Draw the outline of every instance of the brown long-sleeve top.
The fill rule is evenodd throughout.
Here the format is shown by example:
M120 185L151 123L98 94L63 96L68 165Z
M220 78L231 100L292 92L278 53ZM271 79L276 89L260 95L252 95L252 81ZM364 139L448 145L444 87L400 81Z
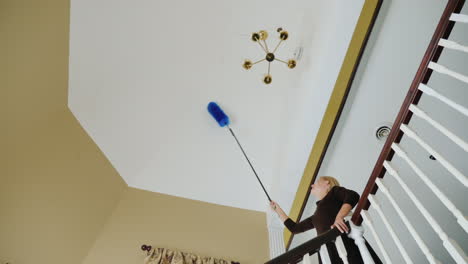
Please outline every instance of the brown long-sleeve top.
M292 219L288 218L283 224L293 233L300 233L315 228L317 229L317 234L319 235L329 230L334 223L335 219L343 204L347 203L354 207L358 203L360 196L355 191L349 190L343 187L334 186L327 194L324 198L316 203L317 207L313 215L298 223L295 223Z

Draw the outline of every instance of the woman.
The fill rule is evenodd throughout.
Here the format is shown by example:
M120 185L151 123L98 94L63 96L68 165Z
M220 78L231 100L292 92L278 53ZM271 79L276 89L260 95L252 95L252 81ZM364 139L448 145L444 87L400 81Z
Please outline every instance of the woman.
M322 234L332 228L336 228L343 233L348 233L349 230L343 219L359 201L359 195L355 192L339 186L339 183L334 177L324 176L318 179L315 184L312 184L311 194L317 198L317 207L313 215L298 223L296 223L288 217L276 202L271 201L270 206L278 215L286 227L293 233L300 233L311 229L316 228L318 235ZM363 263L359 250L352 239L348 238L345 234L341 236L347 252L348 260L349 264L359 263ZM342 263L336 249L333 245L327 245L327 249L332 263ZM382 263L367 242L365 242L373 258L375 263Z

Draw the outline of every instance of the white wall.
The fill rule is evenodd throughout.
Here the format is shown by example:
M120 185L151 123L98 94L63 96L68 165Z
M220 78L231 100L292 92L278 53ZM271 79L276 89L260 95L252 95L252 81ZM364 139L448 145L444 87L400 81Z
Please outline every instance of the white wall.
M302 73L297 90L291 90L288 94L283 120L287 120L282 125L283 138L287 140L282 142L281 149L283 158L278 167L280 177L275 179L273 185L277 188L274 192L280 195L278 201L285 211L289 211L293 201L307 161L336 80L364 1L345 2L336 0L330 1L321 0L315 2L304 11L303 29L306 33L302 41L302 45L308 48L304 51L304 60L300 63L308 70Z
M446 2L434 0L405 1L401 0L385 0L346 104L343 113L319 174L335 176L341 181L342 185L362 193L383 145L374 138L375 127L384 122L393 122L420 63ZM410 185L429 204L428 208L442 223L448 234L467 250L468 240L466 233L461 232L447 211L433 196L397 158L397 165L403 169ZM462 211L467 212L467 206L462 204L466 192L438 163L428 159L428 154L416 147L411 146L416 162L422 165L436 182L446 191L450 188L449 196ZM448 253L440 246L440 241L392 179L385 177L392 190L404 205L403 209L412 213L407 216L418 224L416 229L421 232L436 257L444 263L452 263ZM468 156L431 128L421 120L415 119L411 124L426 138L431 139L436 149L452 157L457 168L466 174L468 169L466 161ZM445 108L433 99L423 97L419 105L441 122L453 127L452 131L466 140L467 121L465 117ZM449 97L467 106L468 91L465 84L455 81L448 82L448 78L434 74L429 84L441 91L450 86ZM403 243L409 250L411 258L417 263L425 263L425 258L417 248L416 244L400 220L394 218L397 212L389 211L390 219L397 225ZM468 56L449 51L444 53L440 60L443 64L451 65L460 72L468 73L467 66ZM457 41L468 44L467 25L457 25L452 35ZM386 243L393 260L397 263L403 262L392 243ZM314 236L313 231L308 234L295 236L293 246L300 244ZM304 213L305 218L313 213L315 200L311 197ZM381 192L377 196L386 208L390 206ZM383 231L382 238L386 241L390 241L387 233ZM372 244L377 248L369 232L367 236ZM411 142L403 140L402 145L415 145ZM371 215L378 220L376 213L371 210ZM383 230L381 223L377 222L379 230ZM437 134L437 140L432 139ZM467 14L466 7L463 12Z

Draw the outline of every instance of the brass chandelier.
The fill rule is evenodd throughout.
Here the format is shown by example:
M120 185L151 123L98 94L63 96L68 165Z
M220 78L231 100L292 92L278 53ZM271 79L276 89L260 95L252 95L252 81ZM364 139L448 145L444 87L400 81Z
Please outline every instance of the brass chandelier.
M254 62L248 59L245 60L243 64L243 68L247 70L251 69L253 65L264 61L268 61L268 73L264 76L263 81L266 84L270 84L272 81L272 77L270 74L270 66L273 61L278 61L283 63L287 65L287 67L291 69L295 68L296 64L296 60L290 58L287 62L276 57L275 57L274 53L275 53L282 42L288 39L288 32L282 29L283 28L278 28L277 31L279 34L279 41L275 48L271 52L269 49L266 40L268 37L268 32L265 30L261 30L257 32L252 33L251 40L259 44L265 53L265 58Z

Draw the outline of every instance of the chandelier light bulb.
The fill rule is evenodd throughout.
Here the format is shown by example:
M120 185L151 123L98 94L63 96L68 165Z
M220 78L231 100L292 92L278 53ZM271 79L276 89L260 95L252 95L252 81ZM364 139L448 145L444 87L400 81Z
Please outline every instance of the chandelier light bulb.
M259 33L253 32L251 37L252 41L257 42L259 41L261 37Z
M288 32L283 30L283 31L280 32L280 39L284 41L285 40L287 40L289 35Z
M296 61L294 59L290 59L288 62L288 66L291 70L292 69L296 67Z
M251 61L246 59L243 64L243 68L247 70L249 70L252 66L253 65Z
M268 32L264 30L260 30L262 31L259 31L260 39L262 40L266 40L268 37Z

